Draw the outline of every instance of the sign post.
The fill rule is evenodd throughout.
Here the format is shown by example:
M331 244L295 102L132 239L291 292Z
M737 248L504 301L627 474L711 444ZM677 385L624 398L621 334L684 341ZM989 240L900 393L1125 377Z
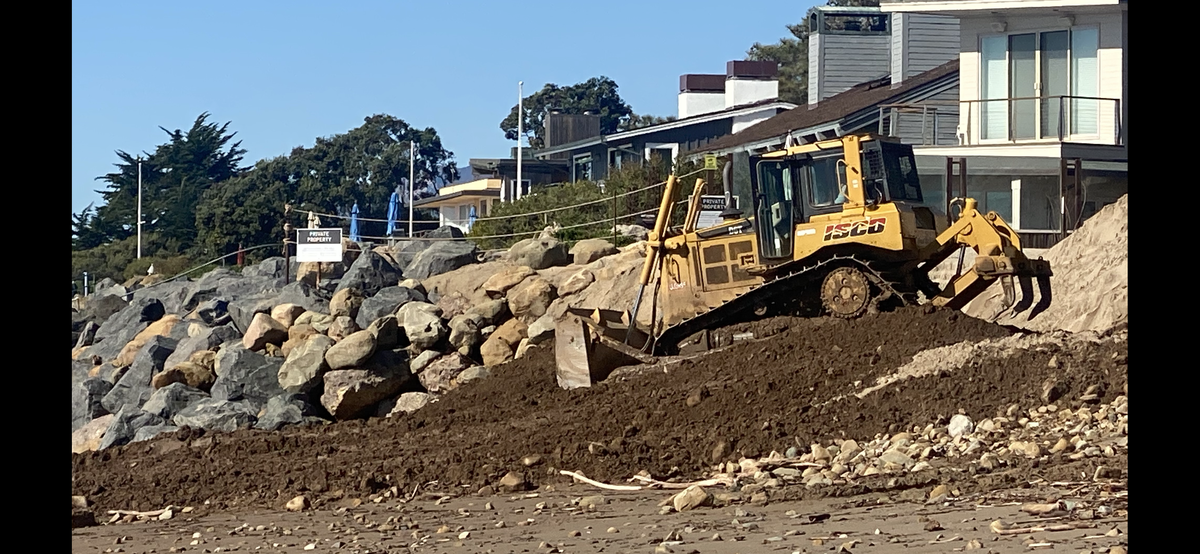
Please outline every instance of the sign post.
M297 262L317 262L317 278L316 283L319 287L320 273L320 263L340 262L343 258L342 232L340 228L309 228L297 230Z
M704 170L717 170L718 168L716 154L705 154L704 159Z

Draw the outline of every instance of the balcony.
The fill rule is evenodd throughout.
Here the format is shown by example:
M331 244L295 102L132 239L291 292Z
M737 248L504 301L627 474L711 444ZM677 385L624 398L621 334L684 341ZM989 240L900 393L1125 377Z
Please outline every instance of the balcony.
M958 138L961 145L1035 144L1039 143L1068 142L1118 146L1123 146L1121 99L1063 95L1052 96L1010 98L960 101L960 111L966 116L961 119Z

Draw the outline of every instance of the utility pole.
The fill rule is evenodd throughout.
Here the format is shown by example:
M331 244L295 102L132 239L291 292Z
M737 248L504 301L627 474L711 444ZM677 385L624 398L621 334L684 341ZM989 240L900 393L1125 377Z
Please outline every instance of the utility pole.
M414 178L415 174L415 141L410 141L410 168L409 191L409 199L408 203L409 207L409 231L408 235L410 239L413 237L414 214L413 203L413 199L415 186L415 182Z
M139 156L138 161L138 182L137 217L137 257L139 260L142 256L142 239L141 235L142 225L142 163Z
M513 199L519 200L522 193L522 161L523 159L521 142L523 129L523 81L519 81L518 110L518 127L516 173L516 191Z

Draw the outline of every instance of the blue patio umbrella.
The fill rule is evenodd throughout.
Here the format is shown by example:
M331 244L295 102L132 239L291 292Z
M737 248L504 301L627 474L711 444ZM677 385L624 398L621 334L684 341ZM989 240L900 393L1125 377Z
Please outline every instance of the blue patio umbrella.
M350 240L356 243L360 241L358 227L358 218L359 208L357 202L352 206L350 228Z
M387 228L386 235L391 238L395 230L396 222L398 216L399 204L400 200L399 191L398 189L392 193L389 203Z
M469 209L468 230L472 227L477 218L477 213L476 208L473 204Z

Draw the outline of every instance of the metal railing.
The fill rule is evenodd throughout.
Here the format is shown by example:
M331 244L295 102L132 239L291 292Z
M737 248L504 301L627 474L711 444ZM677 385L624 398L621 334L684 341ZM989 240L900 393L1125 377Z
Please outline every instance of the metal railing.
M927 103L917 103L915 104L884 104L879 106L878 129L879 134L896 137L907 143L923 146L956 145L958 140L954 135L954 127L944 130L942 124L957 125L958 113L957 109L947 110L945 105L941 106ZM920 121L920 136L912 136L903 123L919 117ZM942 137L943 131L949 131L947 137Z
M996 143L1017 143L1051 141L1074 141L1112 145L1123 145L1121 99L1066 95L992 99L960 100L960 106L966 106L966 129L960 135L960 144L969 145ZM1111 118L1111 138L1107 126L1104 121Z

